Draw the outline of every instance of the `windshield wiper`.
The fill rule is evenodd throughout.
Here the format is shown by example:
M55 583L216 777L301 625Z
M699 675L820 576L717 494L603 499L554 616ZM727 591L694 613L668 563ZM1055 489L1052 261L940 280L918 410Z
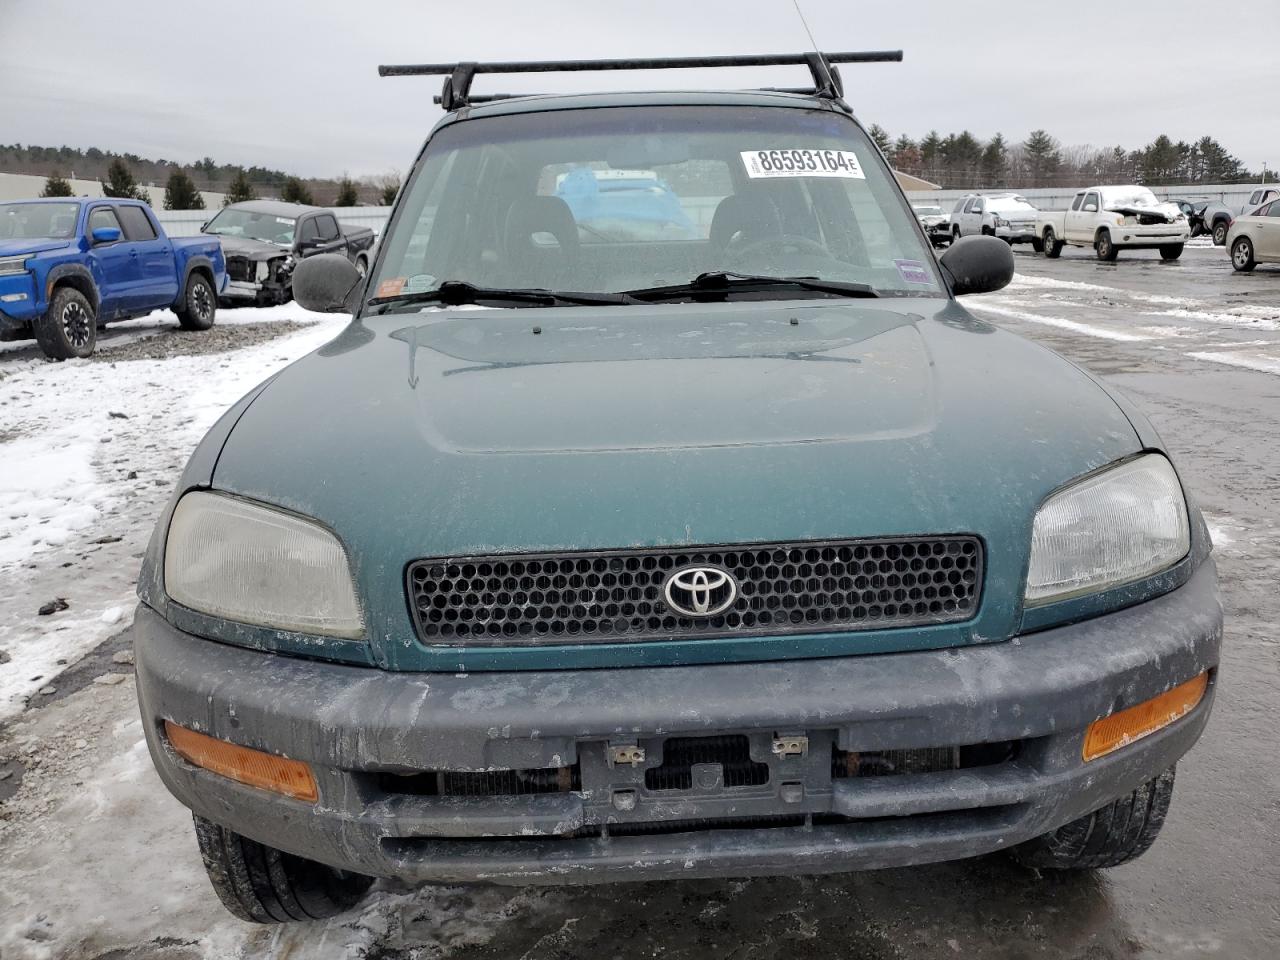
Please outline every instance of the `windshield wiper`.
M872 286L863 283L825 280L816 277L802 276L775 277L724 271L710 271L699 274L688 283L630 290L624 293L639 300L652 302L689 296L726 294L730 292L755 292L782 287L860 298L881 296Z
M365 305L378 307L377 314L385 313L401 306L437 303L448 306L495 302L524 306L597 305L618 305L638 302L626 294L555 291L542 288L494 288L478 286L464 281L445 281L433 290L397 294L369 299Z

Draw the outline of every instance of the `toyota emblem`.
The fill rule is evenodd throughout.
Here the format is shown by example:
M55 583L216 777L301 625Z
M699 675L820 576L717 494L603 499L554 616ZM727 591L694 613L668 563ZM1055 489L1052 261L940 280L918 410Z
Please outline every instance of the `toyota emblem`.
M723 568L708 566L691 566L676 570L668 578L664 586L664 598L671 610L680 615L688 617L711 617L723 612L732 606L738 595L738 586L733 577Z

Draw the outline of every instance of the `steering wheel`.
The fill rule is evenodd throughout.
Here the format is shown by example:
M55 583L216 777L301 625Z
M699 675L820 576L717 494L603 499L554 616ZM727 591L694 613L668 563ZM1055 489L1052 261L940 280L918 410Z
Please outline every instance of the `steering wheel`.
M730 250L738 257L744 259L761 250L769 250L786 255L800 255L806 253L818 256L828 260L832 259L831 253L826 247L814 240L803 236L784 233L730 245Z

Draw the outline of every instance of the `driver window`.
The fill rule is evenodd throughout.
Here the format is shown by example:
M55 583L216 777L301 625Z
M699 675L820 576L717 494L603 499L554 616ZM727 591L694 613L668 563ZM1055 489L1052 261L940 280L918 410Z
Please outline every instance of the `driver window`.
M1078 211L1081 206L1083 198L1083 194L1077 194L1075 197L1070 209L1073 211Z
M120 223L113 209L105 206L100 206L91 211L88 222L88 230L90 237L95 229L108 228L119 230L123 233Z
M984 203L980 198L974 201L972 212L976 214L980 214L984 213Z
M327 241L336 240L339 236L339 229L335 219L332 215L322 215L315 219L318 229L320 239Z
M1267 212L1267 216L1274 218L1280 218L1280 200L1273 200L1270 205Z
M304 244L316 241L319 237L319 230L317 224L317 218L308 218L302 222L299 234L299 240L300 244Z
M1096 212L1099 208L1099 196L1095 193L1090 193L1085 198L1083 209L1087 212Z

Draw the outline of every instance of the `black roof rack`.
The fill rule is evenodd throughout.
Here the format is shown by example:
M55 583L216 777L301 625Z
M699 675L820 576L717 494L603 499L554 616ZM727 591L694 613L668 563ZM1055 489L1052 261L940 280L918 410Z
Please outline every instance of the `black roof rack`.
M732 56L542 61L465 62L443 64L417 64L379 65L379 76L445 76L442 93L434 100L448 112L471 104L518 96L506 94L470 95L470 88L475 75L483 73L530 73L766 66L779 65L808 65L813 79L813 88L765 88L778 92L799 93L835 100L843 97L843 84L835 63L897 62L902 60L902 50L880 51L748 55Z

